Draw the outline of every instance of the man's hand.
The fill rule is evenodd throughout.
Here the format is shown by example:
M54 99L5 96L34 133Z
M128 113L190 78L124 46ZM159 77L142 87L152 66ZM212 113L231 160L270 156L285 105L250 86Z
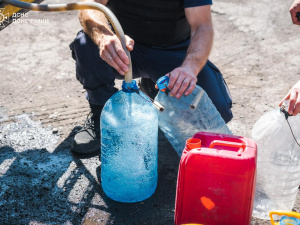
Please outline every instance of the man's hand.
M115 68L121 75L125 75L125 74L128 70L129 60L125 52L122 47L122 45L120 41L117 36L113 34L111 35L106 34L102 34L98 44L100 51L100 57L105 61L111 66ZM134 42L130 37L126 35L125 37L126 41L126 46L129 51L132 51L134 46Z
M185 13L188 21L191 27L191 42L187 51L187 54L185 59L181 66L171 71L169 75L170 79L168 87L171 90L170 95L179 98L183 95L189 95L194 89L196 85L197 80L197 76L206 63L209 53L211 49L213 37L213 29L212 25L211 16L210 5L204 5L206 6L193 7L185 9Z
M194 89L196 85L197 79L196 75L187 67L182 66L175 69L167 75L170 79L168 87L171 91L170 94L172 97L181 98L182 95L189 95Z
M297 17L296 15L298 11L299 13L300 11L300 0L295 0L291 7L289 11L290 11L291 16L293 23L293 24L300 25L300 21Z
M300 114L300 81L298 81L291 89L288 93L282 100L279 105L280 106L282 105L283 101L288 100L289 100L288 114L296 116L299 112Z
M99 53L101 58L118 71L121 75L125 75L128 70L129 60L124 50L120 41L116 35L112 31L105 16L102 12L94 10L81 10L79 14L79 18L80 22L84 29L84 32L92 39L94 43L98 45L100 51ZM129 37L125 35L126 47L129 51L132 51L134 46L134 41ZM96 2L105 5L108 3L108 0L80 0L86 2Z

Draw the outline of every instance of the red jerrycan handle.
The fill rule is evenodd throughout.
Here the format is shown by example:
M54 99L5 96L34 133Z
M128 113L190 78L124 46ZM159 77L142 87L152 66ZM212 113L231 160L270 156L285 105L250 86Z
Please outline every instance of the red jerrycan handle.
M210 148L214 148L216 146L224 146L231 147L242 148L244 150L246 146L245 144L241 143L232 142L219 140L215 140L213 141L212 141L209 147Z

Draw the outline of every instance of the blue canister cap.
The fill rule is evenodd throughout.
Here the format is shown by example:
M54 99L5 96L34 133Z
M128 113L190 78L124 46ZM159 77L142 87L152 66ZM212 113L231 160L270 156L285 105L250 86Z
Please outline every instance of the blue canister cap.
M138 88L137 84L135 80L132 80L132 83L127 83L124 81L123 80L122 87L122 91L127 92L134 92L138 90Z
M170 90L168 88L169 81L169 77L167 76L163 76L159 78L156 83L158 87L158 89L162 92L166 92L166 90Z

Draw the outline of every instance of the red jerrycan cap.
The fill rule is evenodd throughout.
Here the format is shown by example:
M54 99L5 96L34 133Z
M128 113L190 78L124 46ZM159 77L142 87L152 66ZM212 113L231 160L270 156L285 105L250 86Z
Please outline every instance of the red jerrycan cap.
M186 146L187 150L191 150L197 148L201 148L201 140L197 138L191 138L186 141Z

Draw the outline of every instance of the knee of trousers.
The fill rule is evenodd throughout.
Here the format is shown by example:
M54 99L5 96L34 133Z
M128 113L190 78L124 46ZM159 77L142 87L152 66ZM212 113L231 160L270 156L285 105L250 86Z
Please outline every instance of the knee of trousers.
M116 71L103 60L101 58L99 54L99 49L97 45L89 38L89 36L82 31L80 31L74 41L70 44L70 48L72 52L72 57L75 61L76 67L76 78L83 86L87 91L88 95L88 99L91 103L96 104L104 104L109 97L115 92L114 85L115 75Z
M226 83L221 73L217 67L209 61L207 63L199 74L197 84L205 90L215 106L219 112L226 123L230 121L233 117L231 109L232 107L232 98Z
M108 86L109 84L114 82L115 78L114 73L114 69L110 66L103 60L101 58L99 54L99 49L97 45L82 31L80 31L74 41L70 44L70 48L72 52L72 56L76 63L76 77L81 84L87 89L94 90L102 87L103 86Z

